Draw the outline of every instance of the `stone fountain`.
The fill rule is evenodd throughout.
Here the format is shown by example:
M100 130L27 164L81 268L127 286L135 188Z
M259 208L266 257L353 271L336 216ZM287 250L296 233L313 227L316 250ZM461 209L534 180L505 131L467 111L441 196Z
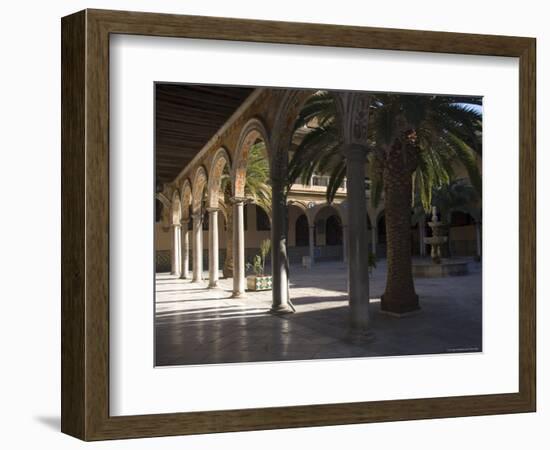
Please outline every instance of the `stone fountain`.
M430 245L431 249L431 260L427 260L413 261L413 276L418 277L439 277L464 275L468 273L468 265L466 261L455 260L451 259L442 259L442 245L448 242L448 236L446 235L448 228L445 223L441 222L437 215L437 209L434 205L432 208L432 215L431 220L428 224L432 231L432 237L428 237L424 238L424 242Z
M437 215L437 209L434 205L432 208L432 215L431 220L428 224L432 231L432 237L428 237L424 238L424 242L430 245L431 249L431 259L434 264L441 264L441 246L446 243L447 243L448 239L446 235L447 228L444 223L440 221Z

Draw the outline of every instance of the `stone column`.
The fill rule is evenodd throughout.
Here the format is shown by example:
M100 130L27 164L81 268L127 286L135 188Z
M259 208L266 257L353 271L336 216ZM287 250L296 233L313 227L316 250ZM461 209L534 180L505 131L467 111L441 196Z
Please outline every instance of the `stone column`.
M209 259L209 287L214 288L218 286L219 270L219 248L218 225L218 208L208 208L209 216L209 247L208 251Z
M315 254L315 235L314 230L315 232L315 228L314 224L312 227L310 224L309 229L309 250L310 264L312 265L314 264Z
M425 247L425 240L424 242L425 234L425 219L421 219L419 222L419 253L421 257L422 257L426 256Z
M286 201L283 182L275 178L272 178L272 208L271 247L272 269L272 292L273 298L271 311L275 313L290 313L292 310L289 305L288 271L287 244L287 231L286 218L287 212Z
M202 216L200 212L193 215L193 282L198 282L202 281L203 255L203 244L202 221Z
M365 335L369 325L369 287L368 264L368 242L367 227L365 226L366 208L365 178L366 146L355 144L346 144L343 149L346 159L347 195L348 205L347 209L348 215L348 232L349 236L348 261L348 272L350 316L350 325L355 335Z
M241 297L245 295L246 280L245 277L245 247L244 224L244 210L245 198L232 198L233 206L233 297Z
M181 273L181 226L178 222L177 224L172 224L172 251L171 270L171 274L179 277Z
M475 222L476 236L476 253L478 257L481 257L482 253L481 234L481 223L478 221Z
M182 244L181 242L182 264L181 279L189 279L189 234L188 229L189 219L182 219L182 229L181 236Z
M349 244L348 241L349 237L348 228L347 224L343 226L343 262L346 263L348 262L348 248Z
M376 256L377 252L376 250L377 248L377 233L378 235L377 225L375 224L370 224L372 225L371 232L371 238L372 236L371 243L371 251L374 256Z

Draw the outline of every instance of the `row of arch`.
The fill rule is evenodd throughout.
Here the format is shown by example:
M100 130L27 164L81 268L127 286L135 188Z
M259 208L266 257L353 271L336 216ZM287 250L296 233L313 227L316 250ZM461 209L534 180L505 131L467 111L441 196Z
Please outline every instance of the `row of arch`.
M245 290L243 210L248 156L252 146L259 141L263 142L268 163L272 194L271 231L271 255L273 280L272 301L272 311L279 313L292 311L289 304L287 244L287 208L285 192L287 181L289 151L291 147L295 123L304 104L315 91L297 89L287 90L267 89L242 111L240 117L213 139L217 147L208 148L188 166L174 184L164 190L171 202L171 219L174 230L174 249L180 249L185 255L187 232L182 233L181 223L189 219L190 214L199 215L205 206L209 213L211 248L209 266L210 278L216 277L217 257L217 217L222 173L229 173L233 222L233 294L238 297ZM350 206L341 216L349 229L349 250L348 295L350 307L350 326L358 332L367 328L369 292L368 279L365 275L368 270L368 259L364 251L367 241L367 232L363 222L358 218L366 216L366 197L364 183L369 95L362 92L333 92L328 93L335 98L336 114L343 151L347 160L348 181L347 198ZM202 228L193 220L193 242L197 244L192 255L202 255ZM212 158L204 157L212 149ZM198 260L194 267L203 267ZM260 110L264 121L257 115Z
M173 225L189 219L189 214L200 214L205 199L207 208L218 208L220 201L220 190L224 172L228 172L231 186L231 190L233 198L244 198L248 155L250 148L260 140L264 143L266 160L270 161L268 136L266 128L260 119L254 117L246 124L241 133L236 149L236 156L233 162L227 149L222 146L215 152L208 170L202 164L197 167L191 177L184 180L179 189L174 189L171 200L171 220Z
M231 174L232 185L237 186L239 177L246 177L246 166L241 163L238 171L231 171L231 160L226 149L222 147L214 155L209 173L202 164L196 169L192 184L188 178L183 183L181 190L174 190L171 203L163 202L164 206L170 208L171 214L171 224L177 224L190 219L189 213L196 214L200 213L204 197L208 198L208 207L213 208L218 207L221 180L224 170L227 166ZM346 202L330 204L325 203L312 205L308 205L299 201L292 201L289 205L295 206L304 212L298 218L302 220L297 226L301 231L300 245L304 246L310 239L305 237L305 230L316 225L317 215L327 207L333 209L342 226L346 226ZM247 154L249 148L259 139L265 139L266 133L265 129L259 120L255 119L250 123L257 127L251 134L245 134L241 140L246 151L241 152L241 155ZM384 226L380 226L379 221L383 219L383 208L372 212L368 211L367 215L368 229L372 229L373 222L377 230L383 230ZM233 192L244 196L244 186L240 186ZM461 211L454 211L451 217L455 218L455 213L470 217ZM376 240L381 241L381 236L377 236ZM342 241L337 236L336 241ZM244 129L250 131L249 126Z
M241 129L235 149L233 162L227 148L222 144L216 151L208 169L202 164L195 168L192 174L181 183L181 187L174 190L171 200L173 213L172 222L188 219L190 204L193 215L199 212L204 197L208 198L208 208L217 208L220 188L221 176L225 169L229 169L232 193L235 198L244 198L248 156L250 149L256 142L261 141L265 144L265 154L271 178L283 179L293 134L293 124L304 104L315 92L314 90L279 90L282 98L271 121L273 134L269 134L268 127L260 117L252 116ZM368 107L368 97L364 93L342 92L328 92L335 99L336 115L343 141L352 143L366 139L366 129L362 122L367 119L362 111Z

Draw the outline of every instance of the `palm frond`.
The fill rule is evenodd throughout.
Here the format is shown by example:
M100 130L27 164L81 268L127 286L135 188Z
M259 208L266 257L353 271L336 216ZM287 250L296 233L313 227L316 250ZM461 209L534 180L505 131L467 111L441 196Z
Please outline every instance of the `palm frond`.
M337 191L342 184L345 178L346 174L346 169L345 160L341 159L337 166L334 167L330 176L329 182L327 187L326 194L327 202L330 203L333 201Z

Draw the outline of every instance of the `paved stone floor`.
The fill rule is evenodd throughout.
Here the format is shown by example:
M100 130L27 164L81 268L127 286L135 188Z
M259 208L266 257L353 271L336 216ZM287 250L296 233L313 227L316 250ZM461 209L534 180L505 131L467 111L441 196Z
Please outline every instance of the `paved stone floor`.
M280 316L270 314L271 292L250 293L243 299L231 299L232 279L222 279L218 289L208 289L207 282L195 283L174 278L168 274L157 274L156 287L155 361L157 366L260 361L296 360L328 358L406 355L482 351L481 267L479 263L469 262L469 275L434 279L420 278L415 280L416 291L420 298L421 310L408 316L397 318L381 313L379 309L379 299L385 285L385 261L380 261L371 278L371 325L375 340L362 343L349 341L347 325L348 309L346 290L346 266L339 262L319 263L309 270L294 265L290 269L290 294L297 313Z

